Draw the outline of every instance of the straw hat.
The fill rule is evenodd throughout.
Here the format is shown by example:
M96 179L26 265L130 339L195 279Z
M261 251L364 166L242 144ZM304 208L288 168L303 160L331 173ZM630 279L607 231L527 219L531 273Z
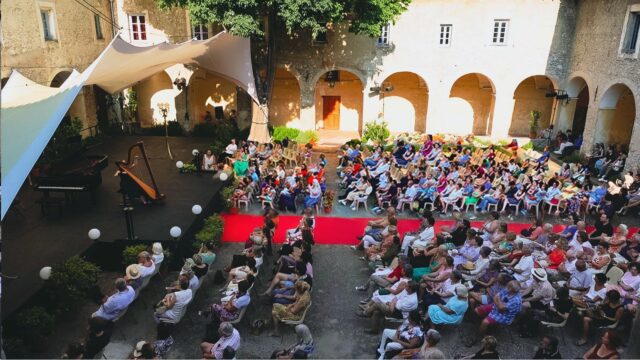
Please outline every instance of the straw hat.
M135 349L133 352L134 357L141 357L142 355L142 349L143 347L147 342L143 340L144 341L139 341L136 345Z
M470 271L475 269L475 263L474 263L470 261L465 262L462 266L465 270L469 270Z
M126 276L130 279L137 279L139 278L141 274L140 273L138 264L130 264L126 269Z
M532 272L533 277L539 280L540 281L546 281L547 279L547 274L545 270L541 268L534 268Z

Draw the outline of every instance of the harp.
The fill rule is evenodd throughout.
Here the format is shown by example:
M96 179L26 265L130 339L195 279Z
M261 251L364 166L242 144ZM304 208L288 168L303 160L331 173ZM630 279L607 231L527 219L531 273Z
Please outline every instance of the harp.
M149 199L154 202L164 201L165 195L159 191L151 168L146 154L143 142L141 141L129 148L128 155L128 159L115 162L118 169L132 180L146 196Z

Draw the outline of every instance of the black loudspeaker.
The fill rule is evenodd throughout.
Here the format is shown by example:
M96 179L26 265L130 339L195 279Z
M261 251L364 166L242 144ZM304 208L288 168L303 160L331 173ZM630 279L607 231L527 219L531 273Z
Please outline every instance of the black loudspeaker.
M216 106L215 108L214 106L215 114L215 118L218 119L222 119L224 118L224 114L223 107L221 106Z

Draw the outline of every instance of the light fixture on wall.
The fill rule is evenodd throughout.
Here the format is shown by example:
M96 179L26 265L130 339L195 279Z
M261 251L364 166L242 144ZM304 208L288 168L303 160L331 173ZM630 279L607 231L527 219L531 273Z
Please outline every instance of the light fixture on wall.
M331 70L333 71L328 71L325 76L325 80L330 88L334 88L336 84L336 83L340 81L339 74L339 70Z

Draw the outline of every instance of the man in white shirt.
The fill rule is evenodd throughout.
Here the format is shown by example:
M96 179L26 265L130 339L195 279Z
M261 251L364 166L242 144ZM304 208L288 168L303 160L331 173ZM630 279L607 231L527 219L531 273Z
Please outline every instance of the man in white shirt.
M398 197L398 203L397 208L396 206L397 211L401 211L403 207L404 204L407 203L411 204L417 195L418 193L418 185L413 183L414 182L410 180L408 183L408 186L403 196Z
M529 284L531 272L534 266L534 260L532 254L532 249L530 245L524 245L523 248L523 255L519 261L515 266L510 268L513 270L513 278L526 288Z
M576 270L574 273L572 273L567 283L567 288L568 286L570 296L578 296L583 294L590 289L593 279L592 274L587 268L586 263L582 260L577 260L575 264Z
M435 219L431 218L426 218L427 224L424 230L419 234L417 236L405 235L401 246L401 251L406 255L409 247L413 247L413 246L425 248L428 244L432 242L435 237L435 231L434 229Z
M372 320L372 328L365 332L377 335L381 330L384 324L384 320L385 316L389 316L406 319L409 312L417 309L418 303L417 293L419 286L415 281L408 281L406 288L392 298L391 302L383 303L374 301L370 302L366 305L361 306L363 311L356 314L365 317L371 316Z
M155 272L155 265L149 252L143 251L138 254L138 264L140 275L143 278L153 275Z
M157 309L154 314L156 322L178 323L186 311L187 306L193 298L193 293L191 289L189 289L189 282L183 277L180 281L180 291L167 294L162 302L164 309Z

